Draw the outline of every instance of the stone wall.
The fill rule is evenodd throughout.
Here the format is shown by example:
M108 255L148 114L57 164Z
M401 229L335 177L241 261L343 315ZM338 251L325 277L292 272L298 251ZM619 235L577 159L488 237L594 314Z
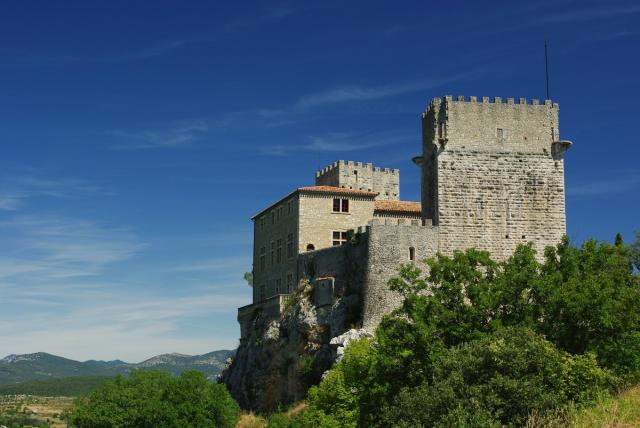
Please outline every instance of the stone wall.
M275 204L254 217L253 274L254 272L253 303L258 302L276 295L291 292L289 288L297 284L296 271L298 249L299 245L299 195L295 193ZM265 263L262 270L260 259L264 248ZM292 253L288 253L288 240L291 236ZM280 251L280 260L278 263L278 251ZM286 283L290 280L290 284Z
M376 192L379 193L377 199L388 200L400 200L400 173L399 169L395 169L375 167L370 163L366 163L342 160L332 164L316 173L316 185L332 186Z
M316 250L333 246L332 231L347 231L366 224L373 218L374 206L374 197L354 196L350 195L310 193L300 195L300 214L299 225L300 229L299 248L300 253L305 252L308 244L313 244ZM349 213L333 212L333 198L349 199Z
M375 220L366 228L366 232L363 236L367 244L367 257L364 287L362 292L363 302L362 324L364 329L373 332L384 316L401 305L402 301L401 295L389 289L388 283L391 278L398 276L400 266L411 262L409 256L410 247L414 249L414 260L419 263L425 259L434 256L438 250L438 228L430 225L412 224L397 224L387 220L388 224Z
M548 101L544 102L507 99L506 104L498 97L491 102L486 96L483 100L445 97L445 100L435 99L423 116L423 155L418 161L422 166L423 218L431 218L440 229L440 251L446 254L472 247L490 251L494 257L501 259L509 256L519 243L533 241L541 257L544 246L557 244L566 231L564 187L564 170L562 153L555 149L559 142L558 105Z

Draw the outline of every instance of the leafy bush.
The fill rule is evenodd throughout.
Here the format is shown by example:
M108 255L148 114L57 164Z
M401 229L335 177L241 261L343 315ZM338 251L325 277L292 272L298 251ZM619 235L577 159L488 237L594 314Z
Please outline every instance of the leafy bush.
M268 420L266 426L268 428L286 428L290 426L290 421L286 414L282 413L276 413L271 415Z
M223 385L210 383L201 372L193 371L185 372L178 378L159 371L140 371L134 372L129 378L119 377L102 385L99 389L85 397L79 398L69 416L69 427L85 428L148 427L234 427L239 419L239 407Z
M417 387L403 389L395 399L392 406L385 407L382 425L430 426L484 426L498 424L522 426L532 410L543 411L555 409L570 401L576 402L594 397L606 386L608 378L605 372L599 368L594 358L584 357L572 357L558 350L552 344L527 328L508 328L467 343L447 349L434 364L432 380Z

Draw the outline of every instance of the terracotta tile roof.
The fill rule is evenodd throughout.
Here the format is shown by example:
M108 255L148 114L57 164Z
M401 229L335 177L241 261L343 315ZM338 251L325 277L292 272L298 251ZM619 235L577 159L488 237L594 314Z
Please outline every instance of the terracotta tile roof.
M413 214L421 214L422 210L420 202L406 201L378 200L380 201L375 201L375 211L380 212L410 213Z
M376 192L368 191L356 189L352 189L330 186L310 186L306 187L301 187L297 189L299 192L312 193L321 193L342 194L358 196L365 196L374 197L379 194Z

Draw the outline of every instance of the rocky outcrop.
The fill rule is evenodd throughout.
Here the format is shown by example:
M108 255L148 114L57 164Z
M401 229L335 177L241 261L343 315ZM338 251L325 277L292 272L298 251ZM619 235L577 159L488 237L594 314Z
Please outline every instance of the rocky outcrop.
M277 408L278 404L285 404L304 399L308 389L319 382L323 373L331 367L337 357L340 346L331 345L332 338L342 335L359 317L358 309L360 302L358 294L351 294L337 298L333 304L319 308L313 305L313 286L308 282L302 281L279 319L266 318L260 311L256 311L249 334L242 341L235 355L221 375L220 381L226 385L233 396L243 408L258 411L269 411ZM345 340L339 340L340 345L346 345Z

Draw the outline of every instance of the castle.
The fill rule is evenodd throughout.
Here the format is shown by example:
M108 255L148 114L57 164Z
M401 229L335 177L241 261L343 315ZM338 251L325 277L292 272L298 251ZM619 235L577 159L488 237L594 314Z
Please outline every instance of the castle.
M478 98L447 97L433 99L422 116L422 154L412 159L421 169L421 202L400 201L400 171L351 161L336 162L317 172L314 186L300 187L254 216L253 283L253 303L238 309L238 320L241 326L241 340L247 337L256 313L277 319L301 280L308 280L313 286L314 307L331 312L337 300L356 295L357 316L352 322L372 332L384 315L398 306L402 298L387 287L388 280L397 275L400 264L422 260L438 253L447 254L473 247L488 251L497 259L508 257L518 244L532 242L540 257L546 246L557 244L566 232L563 157L571 142L559 138L558 104L550 101ZM336 325L346 325L348 320L342 319ZM343 311L332 316L346 317Z

